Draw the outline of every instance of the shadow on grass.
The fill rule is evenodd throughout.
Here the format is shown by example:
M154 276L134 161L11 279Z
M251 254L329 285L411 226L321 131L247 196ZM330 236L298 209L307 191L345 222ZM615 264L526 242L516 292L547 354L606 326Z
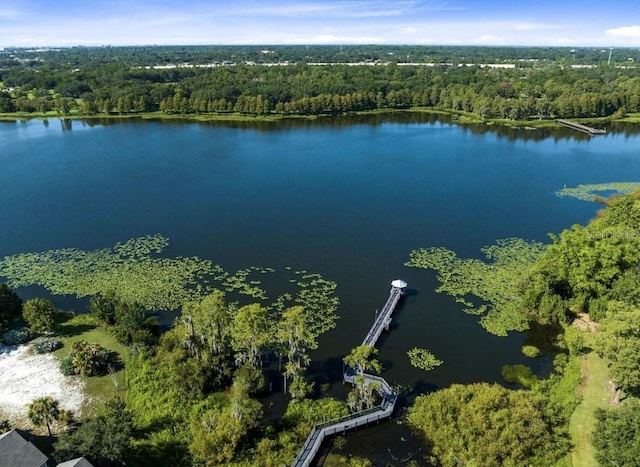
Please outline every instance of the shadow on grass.
M58 336L63 337L72 337L92 330L96 328L97 324L94 318L88 315L75 315L69 312L60 312L62 313L57 313L54 319L55 331Z
M108 364L114 372L118 372L124 369L125 368L125 364L120 357L120 356L117 352L111 351L109 353L109 362ZM108 368L107 367L107 372L103 374L108 374L109 372Z

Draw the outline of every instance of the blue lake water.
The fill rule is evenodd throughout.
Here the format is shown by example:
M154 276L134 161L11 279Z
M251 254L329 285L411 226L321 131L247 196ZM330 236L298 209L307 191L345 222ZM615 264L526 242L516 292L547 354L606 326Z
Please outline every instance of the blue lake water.
M201 256L232 270L254 266L307 269L336 282L341 303L337 327L321 337L312 372L321 380L339 384L342 357L362 341L377 309L385 303L391 279L403 278L412 289L395 317L392 332L380 342L380 356L387 381L422 388L442 387L456 382L499 381L502 364L525 362L519 351L526 336L514 334L506 339L489 335L450 298L433 293L436 284L433 273L403 266L412 248L443 245L465 256L480 256L480 248L500 238L519 237L547 242L547 234L593 218L599 205L554 196L564 185L640 180L640 139L633 134L612 133L590 139L562 131L547 135L512 132L504 134L432 120L406 122L379 118L347 123L268 124L255 127L129 121L105 125L53 120L0 123L0 256L65 247L88 249L104 248L136 236L160 233L171 239L166 255ZM405 352L415 346L428 348L446 363L428 374L411 367ZM55 298L60 307L74 306L74 300ZM23 297L37 292L23 289Z

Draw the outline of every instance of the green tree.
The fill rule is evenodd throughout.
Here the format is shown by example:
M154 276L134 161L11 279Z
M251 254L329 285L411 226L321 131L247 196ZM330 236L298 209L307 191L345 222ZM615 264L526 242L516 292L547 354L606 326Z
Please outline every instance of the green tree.
M627 311L622 311L609 315L601 322L596 348L600 355L610 360L609 370L612 379L619 388L633 395L640 395L640 310L628 307Z
M0 286L0 330L14 319L20 316L22 309L22 299L3 282Z
M596 450L596 460L603 466L637 466L640 458L640 402L636 399L628 399L617 407L606 409L597 409L595 413L596 422L592 434L592 443Z
M59 414L59 402L51 396L47 396L33 400L28 406L28 419L36 426L46 426L49 436L51 436L50 424L58 420Z
M89 418L78 427L75 431L62 433L54 445L54 456L59 462L83 456L87 458L96 465L103 466L119 466L129 464L132 454L132 440L134 427L132 418L123 400L119 398L114 398L106 401L104 414L96 417Z
M196 414L192 419L191 424L192 438L189 449L193 456L207 465L218 465L232 460L239 442L241 438L258 425L262 412L261 404L249 397L252 381L250 368L244 367L237 372L229 394L229 403L223 407L216 407L207 409L202 413Z
M188 302L183 305L181 313L180 322L187 330L187 345L198 357L203 350L212 355L219 355L227 353L230 343L231 313L226 301L224 292L216 290L197 302Z
M376 394L380 387L380 383L367 380L366 373L379 373L382 369L381 364L374 358L378 351L374 347L366 345L361 345L353 349L348 356L344 357L343 361L355 374L354 381L355 389L349 393L347 402L350 408L354 411L359 411L375 406Z
M568 444L563 433L554 427L545 412L543 400L525 391L512 391L497 385L481 384L457 385L426 395L419 396L409 411L407 419L410 425L424 440L431 450L436 462L444 466L479 465L490 467L495 466L552 465L568 451Z
M110 325L114 325L116 321L116 308L118 301L114 292L112 290L107 292L92 296L89 303L89 310L91 314Z
M29 327L30 331L35 332L44 332L52 330L54 322L53 317L55 310L53 303L48 300L40 298L35 298L26 301L23 305L22 310L22 314Z
M261 367L261 351L265 348L266 344L273 339L269 331L267 316L267 309L256 303L244 306L239 309L234 318L231 330L231 335L233 348L236 352L235 358L237 363L242 364L246 364L256 369Z
M278 339L286 349L287 355L287 361L283 375L285 391L287 390L287 380L290 378L294 380L293 384L289 388L289 392L294 399L302 399L311 388L305 382L301 375L310 362L308 354L308 350L317 348L317 343L314 335L310 332L304 308L300 306L295 306L285 310L279 323L277 334L278 334Z

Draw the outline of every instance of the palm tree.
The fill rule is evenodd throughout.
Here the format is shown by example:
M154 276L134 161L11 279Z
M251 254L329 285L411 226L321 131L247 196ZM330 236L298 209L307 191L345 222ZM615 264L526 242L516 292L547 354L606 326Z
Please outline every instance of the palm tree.
M55 401L52 396L47 396L36 399L30 404L28 406L28 418L34 425L39 426L46 425L49 436L51 436L50 423L57 420L60 412L58 407L59 403L56 399Z

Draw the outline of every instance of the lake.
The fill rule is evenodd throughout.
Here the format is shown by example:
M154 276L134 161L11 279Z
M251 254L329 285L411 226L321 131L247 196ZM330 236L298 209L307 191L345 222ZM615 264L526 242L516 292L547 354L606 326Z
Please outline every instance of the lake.
M106 124L56 120L0 123L0 200L2 204L0 256L67 247L86 249L104 248L136 236L159 233L171 239L166 255L201 256L232 270L254 266L301 269L316 272L337 283L340 306L337 327L320 338L320 348L313 353L313 375L334 385L333 391L341 395L341 358L363 340L377 310L384 305L392 279L401 278L409 283L409 293L395 316L392 331L378 343L386 380L424 390L460 383L501 380L500 369L504 364L527 363L519 350L527 336L514 334L506 338L489 335L451 299L432 292L437 285L432 272L404 267L411 249L442 245L465 257L480 257L480 248L500 238L519 237L548 242L548 234L591 219L599 205L555 196L555 190L583 183L638 181L640 139L629 130L591 138L565 130L533 132L458 126L432 117L413 115L409 117L384 117L263 124L209 124L126 121ZM393 422L350 435L345 450L386 460L386 446L372 447L371 439L397 437ZM427 374L410 366L406 352L416 346L430 349L445 364ZM81 306L69 298L53 297L58 307ZM19 290L24 299L39 291Z

